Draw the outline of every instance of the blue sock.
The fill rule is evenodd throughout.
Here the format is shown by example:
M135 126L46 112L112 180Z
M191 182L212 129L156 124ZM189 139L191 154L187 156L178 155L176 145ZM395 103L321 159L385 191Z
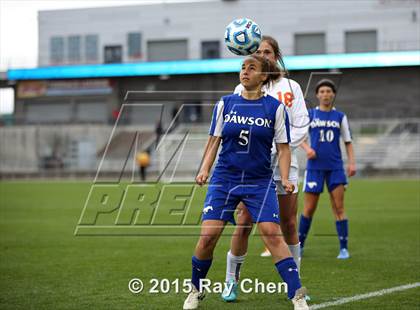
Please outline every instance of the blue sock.
M308 218L306 217L302 214L300 218L299 229L299 241L301 245L301 248L305 247L304 246L305 241L311 225L312 218Z
M347 249L348 231L348 221L346 218L345 220L337 221L336 222L336 226L337 234L339 239L340 245L340 249L344 249L343 248Z
M201 260L193 256L192 259L192 282L197 289L197 290L201 291L200 284L200 279L204 279L205 278L212 263L212 259L206 260Z
M288 298L291 299L295 296L295 291L301 287L297 266L292 256L287 258L280 261L275 264L276 268L283 280L283 281L287 283L288 293Z

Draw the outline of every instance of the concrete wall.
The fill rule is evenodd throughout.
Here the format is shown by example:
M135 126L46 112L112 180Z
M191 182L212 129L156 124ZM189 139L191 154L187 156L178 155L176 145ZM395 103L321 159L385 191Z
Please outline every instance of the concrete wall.
M56 168L95 170L97 166L96 153L102 149L110 137L112 126L89 125L69 126L43 126L17 126L0 128L0 139L1 143L0 152L0 172L38 172L44 170L43 164L50 164Z

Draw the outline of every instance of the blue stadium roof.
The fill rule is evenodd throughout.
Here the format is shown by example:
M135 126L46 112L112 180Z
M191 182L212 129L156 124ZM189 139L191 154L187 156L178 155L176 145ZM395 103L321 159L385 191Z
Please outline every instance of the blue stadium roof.
M153 62L130 63L116 64L80 65L43 67L28 69L12 69L7 71L7 79L12 80L60 79L81 78L120 77L147 76L191 74L204 74L238 72L243 58L239 58L203 60L196 60ZM362 68L383 67L406 66L420 66L420 51L405 51L403 52L381 52L369 53L335 54L293 56L286 56L284 60L288 70L336 69L347 68Z

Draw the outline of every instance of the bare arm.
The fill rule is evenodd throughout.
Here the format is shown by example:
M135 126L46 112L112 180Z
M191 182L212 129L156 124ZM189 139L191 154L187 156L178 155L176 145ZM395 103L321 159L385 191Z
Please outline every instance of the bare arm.
M196 183L201 186L205 184L207 181L211 168L212 167L221 141L221 137L211 136L210 135L206 144L203 159L200 170L196 178Z
M310 120L309 115L304 97L301 88L297 82L288 80L291 82L291 88L293 95L293 104L288 108L289 114L289 118L291 129L291 135L292 141L290 142L290 146L292 150L298 147L307 139Z
M345 144L348 161L347 169L347 173L349 177L351 177L355 175L356 171L355 159L354 154L354 150L351 142L346 142Z
M312 159L316 157L316 153L314 149L312 149L306 139L305 141L300 144L300 147L304 150L306 154L308 159Z
M291 163L291 153L290 149L289 144L285 143L276 143L276 147L278 156L278 165L280 170L281 180L283 186L286 191L286 192L291 193L294 191L294 185L290 183L288 179L289 177L289 171Z

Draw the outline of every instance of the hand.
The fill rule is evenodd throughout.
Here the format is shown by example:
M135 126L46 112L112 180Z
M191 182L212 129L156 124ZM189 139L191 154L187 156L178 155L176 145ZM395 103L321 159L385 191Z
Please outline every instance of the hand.
M205 184L207 181L209 175L208 171L204 171L200 170L200 171L196 177L196 183L201 186Z
M291 194L293 193L295 188L294 184L293 184L287 180L282 180L281 182L283 187L286 192L286 193Z
M313 148L309 148L306 153L307 157L307 159L312 159L316 158L316 153L314 149Z
M354 163L350 163L349 165L348 163L347 170L347 175L350 177L354 176L356 173L356 165Z

